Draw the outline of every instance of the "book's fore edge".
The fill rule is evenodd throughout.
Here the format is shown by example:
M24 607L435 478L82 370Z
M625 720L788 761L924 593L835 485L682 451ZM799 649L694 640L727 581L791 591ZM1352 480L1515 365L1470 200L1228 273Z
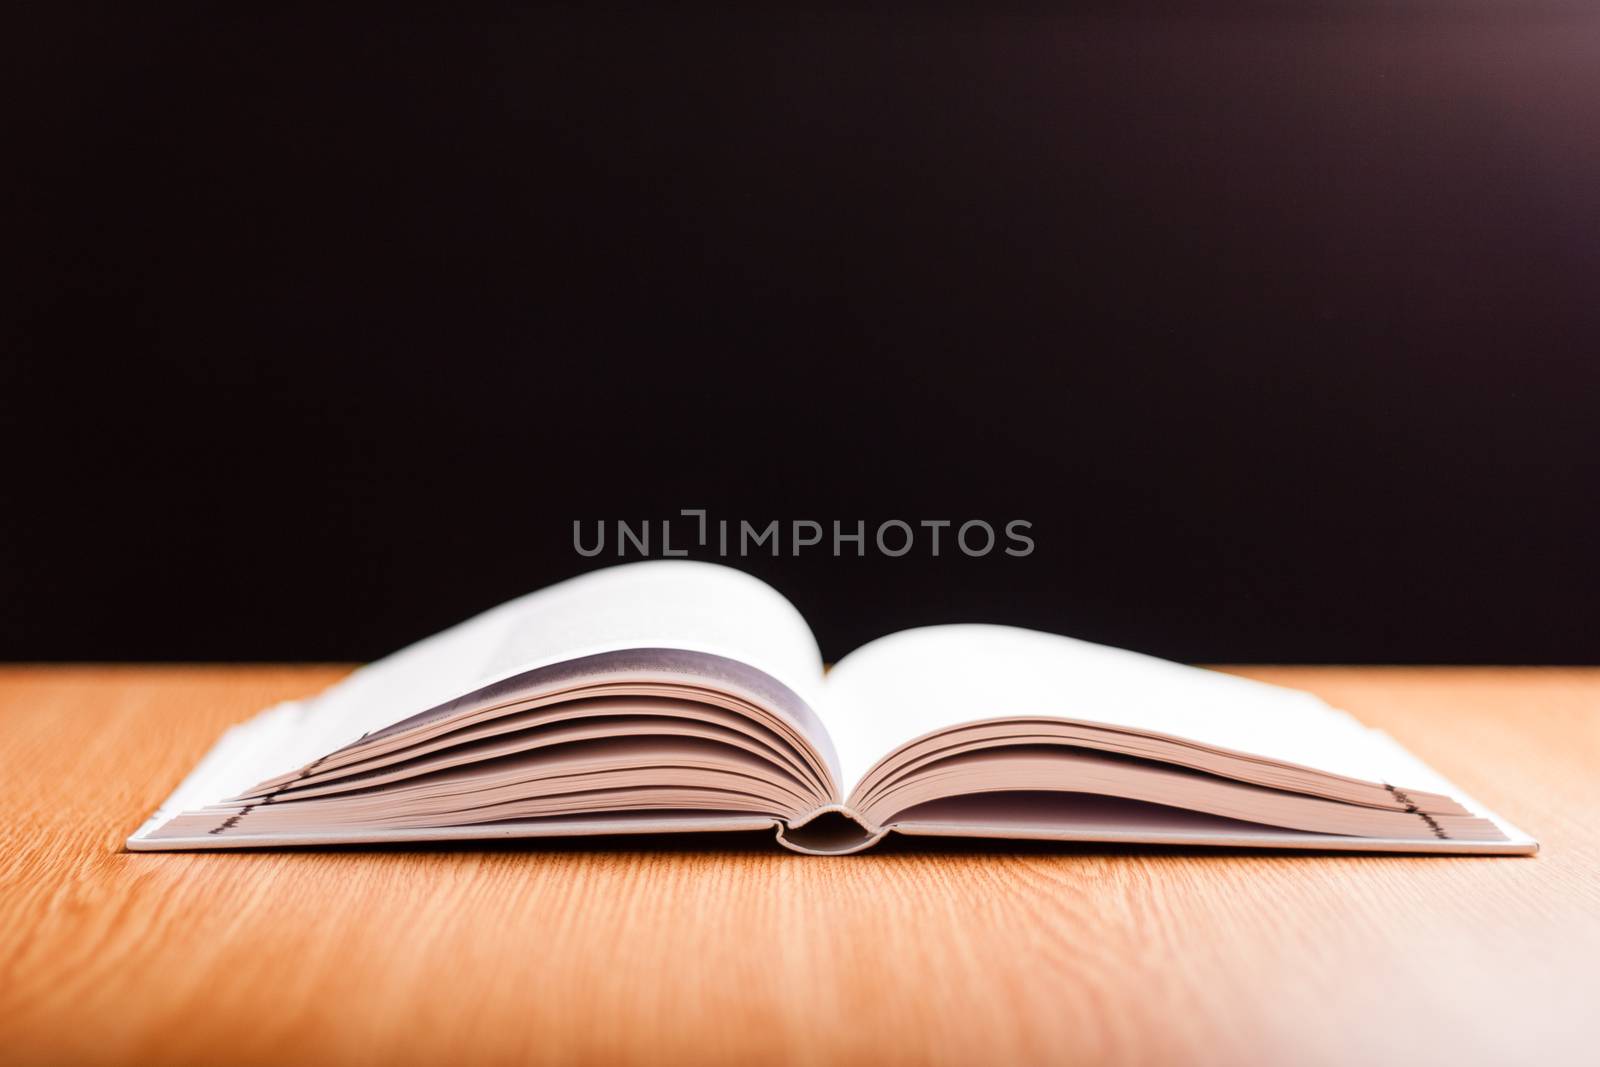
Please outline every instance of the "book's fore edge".
M299 702L289 701L270 706L248 719L226 728L209 749L146 820L126 839L125 846L132 850L183 811L213 802L222 794L214 783L229 777L229 773L253 753L262 750L259 734L273 729L294 715L301 706Z
M1539 848L1539 842L1530 834L1481 803L1381 728L1369 727L1369 731L1378 742L1383 745L1396 765L1404 768L1404 778L1417 786L1449 796L1475 816L1491 822L1510 843L1526 848L1526 854L1535 854Z

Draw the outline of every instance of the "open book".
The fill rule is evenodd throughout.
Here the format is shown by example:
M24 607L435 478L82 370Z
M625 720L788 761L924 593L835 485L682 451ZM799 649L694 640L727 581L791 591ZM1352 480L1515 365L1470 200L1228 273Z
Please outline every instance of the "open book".
M136 851L592 834L771 829L785 846L807 853L849 853L896 834L1444 853L1532 853L1537 842L1485 810L1393 741L1308 694L1049 634L992 625L945 625L905 631L868 643L825 672L816 642L799 612L776 591L742 572L708 563L675 560L633 563L587 574L501 606L361 669L313 699L277 705L229 731L127 845Z

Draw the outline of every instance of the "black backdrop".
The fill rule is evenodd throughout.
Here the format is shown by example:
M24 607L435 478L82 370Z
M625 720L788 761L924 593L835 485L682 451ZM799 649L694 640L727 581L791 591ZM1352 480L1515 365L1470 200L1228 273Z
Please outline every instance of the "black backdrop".
M437 10L64 4L5 14L5 259L16 273L3 298L0 658L343 659L372 657L508 597L598 564L572 550L572 521L663 519L695 506L734 520L1028 519L1038 548L1030 557L756 557L743 562L802 606L831 658L890 628L959 618L1011 621L1199 661L1596 662L1600 341L1600 17L1593 3L1216 3L960 4L432 5Z

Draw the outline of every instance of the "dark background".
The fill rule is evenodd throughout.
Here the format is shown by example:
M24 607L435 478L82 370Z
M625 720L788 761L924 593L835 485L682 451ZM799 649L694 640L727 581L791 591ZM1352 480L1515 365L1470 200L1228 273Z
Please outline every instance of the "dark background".
M373 657L509 597L599 564L573 552L572 520L661 519L693 506L732 520L1028 519L1038 546L1032 557L756 558L744 563L804 609L830 658L881 632L924 622L977 619L1022 623L1196 661L1600 662L1593 608L1600 593L1600 8L1593 4L1452 2L731 5L310 8L59 4L3 16L5 262L0 371L0 659L345 659Z

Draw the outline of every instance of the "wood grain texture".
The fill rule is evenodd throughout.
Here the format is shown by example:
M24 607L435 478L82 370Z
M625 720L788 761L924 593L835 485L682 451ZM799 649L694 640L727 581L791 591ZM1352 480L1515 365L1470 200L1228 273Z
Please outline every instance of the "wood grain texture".
M1312 690L1382 727L1544 843L1539 858L1415 858L932 843L843 859L793 856L764 838L217 854L127 854L120 844L228 725L272 701L311 693L341 676L339 667L0 667L0 835L0 1061L21 1063L306 1064L320 1063L707 1062L1594 1063L1600 1027L1600 670L1272 668L1240 672Z

